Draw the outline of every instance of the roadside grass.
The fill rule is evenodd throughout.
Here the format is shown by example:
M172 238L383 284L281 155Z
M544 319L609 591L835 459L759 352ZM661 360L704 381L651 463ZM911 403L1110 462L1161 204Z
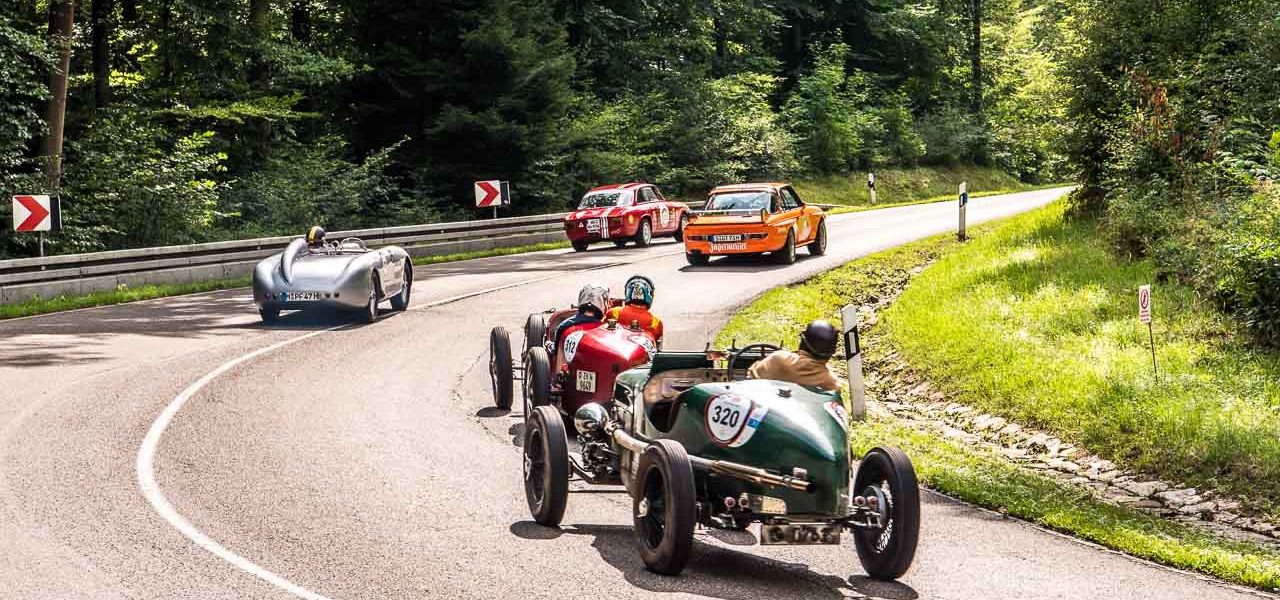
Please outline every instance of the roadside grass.
M798 179L792 183L802 199L809 203L881 208L888 206L952 199L957 196L959 183L966 180L971 197L996 193L1007 193L1027 190L1033 187L1002 171L988 167L968 166L920 167L876 170L877 205L870 205L865 172L851 175L837 175L807 179Z
M851 444L858 453L880 444L899 446L909 453L924 484L954 497L1089 540L1117 550L1179 568L1206 573L1230 582L1274 590L1280 588L1280 553L1252 544L1235 542L1133 510L1103 503L1082 489L1025 470L987 451L960 445L933 432L914 429L899 421L872 416L851 428ZM800 328L815 317L838 321L840 308L849 303L872 304L910 280L909 292L916 288L916 281L935 272L937 265L1028 221L1038 221L1046 215L1061 214L1060 202L1046 209L1004 221L984 224L970 230L973 241L961 244L949 233L873 254L795 285L774 288L737 312L716 337L718 347L766 340L795 349ZM866 351L887 354L889 340L883 318L864 340L874 346ZM913 271L936 258L939 263L913 276ZM844 365L832 364L839 371Z
M148 285L136 287L123 287L113 290L70 296L64 295L49 299L37 298L16 304L0 305L0 320L31 316L84 308L97 307L158 298L227 289L247 287L252 282L248 276L240 278L212 280L198 283ZM507 248L501 248L444 255L413 258L414 265L427 265L489 257L550 250L568 247L568 241L558 241Z
M910 363L950 396L989 412L1049 431L1127 467L1167 480L1226 492L1274 519L1280 511L1280 355L1252 347L1231 320L1187 288L1172 282L1152 282L1152 263L1115 258L1091 222L1064 218L1064 202L1015 218L948 254L917 277L882 318L883 333ZM1147 329L1137 321L1136 287L1153 283L1154 326L1158 373L1153 375Z

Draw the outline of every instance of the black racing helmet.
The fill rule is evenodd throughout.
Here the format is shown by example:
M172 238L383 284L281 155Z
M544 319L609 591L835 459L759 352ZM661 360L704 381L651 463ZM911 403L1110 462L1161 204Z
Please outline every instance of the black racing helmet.
M799 347L816 358L825 360L830 358L835 354L838 341L838 332L832 324L825 320L814 320L808 324L802 332Z
M307 231L306 239L308 246L315 247L323 245L326 234L325 229L317 225L312 227Z

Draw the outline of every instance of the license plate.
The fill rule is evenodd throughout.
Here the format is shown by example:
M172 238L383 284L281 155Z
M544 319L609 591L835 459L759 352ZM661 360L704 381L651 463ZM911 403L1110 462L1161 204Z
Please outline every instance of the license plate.
M710 250L713 253L729 251L746 251L746 243L736 243L718 244L712 243Z
M841 529L837 526L826 524L799 524L775 525L763 524L760 530L760 541L762 545L839 545L841 536Z
M586 371L580 370L576 372L576 389L581 392L592 393L596 392L596 374L591 371Z
M282 301L312 301L319 300L322 295L318 292L295 292L293 293L282 293Z
M738 242L743 241L744 237L740 234L727 234L725 235L715 235L711 236L711 242Z
M588 232L595 233L600 231L601 227L601 220L597 219L592 219L587 221L586 222L586 228Z

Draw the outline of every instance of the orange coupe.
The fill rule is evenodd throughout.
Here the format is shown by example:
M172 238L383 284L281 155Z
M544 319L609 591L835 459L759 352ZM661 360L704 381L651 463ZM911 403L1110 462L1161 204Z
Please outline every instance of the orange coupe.
M819 207L806 205L788 183L758 183L719 186L710 191L708 201L704 209L692 215L684 234L686 258L691 265L706 265L710 258L717 255L770 253L775 262L788 265L795 261L797 247L806 246L810 255L823 255L826 249L827 237L824 211Z

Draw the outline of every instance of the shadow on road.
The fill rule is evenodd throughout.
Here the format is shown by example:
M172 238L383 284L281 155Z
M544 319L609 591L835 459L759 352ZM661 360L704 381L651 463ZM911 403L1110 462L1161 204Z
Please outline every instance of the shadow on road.
M735 255L730 255L711 259L708 265L702 266L687 265L678 269L682 272L717 273L760 273L780 270L789 268L793 266L773 263L770 256ZM801 251L796 258L796 264L816 258Z
M544 527L530 521L524 521L511 524L510 532L525 540L552 540L564 535L581 535L593 537L592 544L607 564L619 570L630 584L650 592L679 592L731 600L747 598L846 598L850 595L891 600L914 600L919 597L916 591L903 583L873 580L864 576L853 576L846 579L813 572L807 565L782 561L709 544L695 538L693 556L683 573L676 577L657 575L646 569L635 546L631 527L614 525L573 525L557 529ZM848 549L832 548L836 553ZM851 563L856 565L856 559L850 556Z
M419 266L415 268L415 273L421 276L434 277L445 277L455 275L472 275L490 272L522 272L533 273L553 271L563 271L570 267L569 262L575 260L585 263L597 262L601 264L626 259L634 253L646 250L629 245L620 249L610 244L598 244L583 252L575 252L568 250L490 257L468 260ZM669 241L655 240L651 247L666 248L676 248L675 244ZM588 263L579 266L593 266Z

